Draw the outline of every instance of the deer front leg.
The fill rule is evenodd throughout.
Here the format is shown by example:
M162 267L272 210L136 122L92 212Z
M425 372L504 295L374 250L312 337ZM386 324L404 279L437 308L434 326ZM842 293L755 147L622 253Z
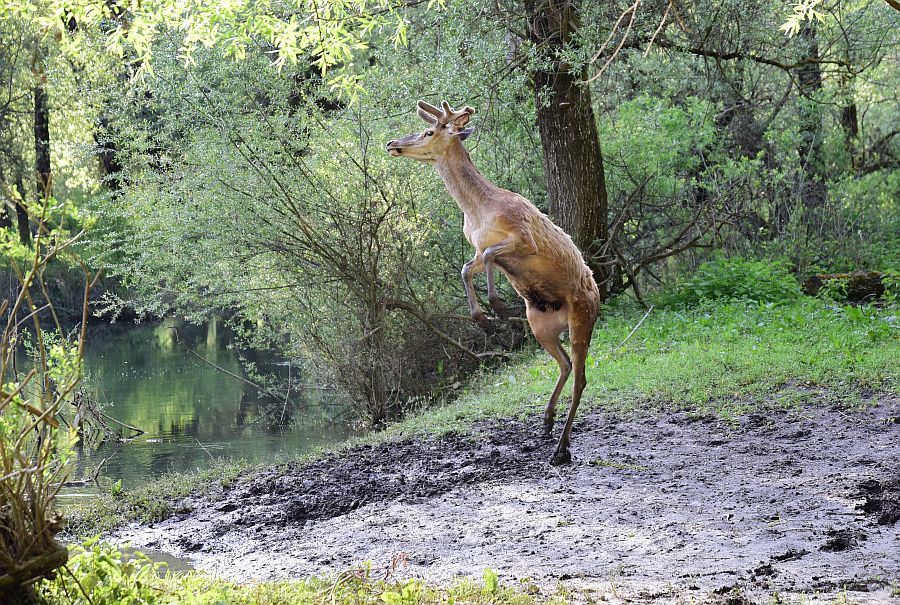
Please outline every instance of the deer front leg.
M474 321L489 335L493 334L495 329L481 308L477 300L473 282L473 274L485 271L485 267L481 253L477 252L475 257L464 265L461 273L470 313Z
M526 231L519 231L486 248L482 254L483 262L487 276L489 302L496 315L501 318L506 318L506 307L497 293L494 278L494 265L497 258L501 255L508 257L519 256L529 256L538 253L536 244L530 233Z

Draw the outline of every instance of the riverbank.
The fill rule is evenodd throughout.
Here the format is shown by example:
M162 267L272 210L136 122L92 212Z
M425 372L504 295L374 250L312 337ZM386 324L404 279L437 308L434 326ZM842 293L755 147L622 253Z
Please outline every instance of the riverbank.
M573 435L574 465L555 471L546 465L554 442L540 438L539 413L556 377L555 364L534 353L474 381L454 402L428 411L337 449L265 468L230 463L194 476L179 476L105 499L71 515L75 531L91 533L141 521L116 537L190 557L202 568L228 579L295 578L342 570L370 559L378 567L398 556L411 562L407 572L443 584L458 575L479 577L484 567L497 567L506 583L538 578L545 595L558 583L657 603L727 594L839 594L852 589L870 601L895 592L900 571L876 566L898 542L896 520L881 524L873 508L894 511L899 479L889 462L898 458L897 321L891 310L834 307L812 299L785 306L730 304L689 311L654 311L630 340L625 338L643 314L633 308L615 311L596 335L589 362L587 399Z
M262 473L201 497L188 496L178 501L179 513L162 523L129 527L110 536L116 541L176 554L217 577L244 583L337 574L369 560L374 569L385 569L400 557L406 564L399 576L421 578L434 585L447 585L459 577L476 578L490 566L508 586L526 579L548 592L560 582L573 589L610 593L614 586L621 598L638 602L678 602L690 597L738 592L753 602L776 595L852 595L854 603L889 597L900 579L900 563L894 555L900 536L900 479L895 470L900 451L900 400L892 396L866 401L866 409L846 412L829 406L748 414L730 421L681 412L644 415L591 413L576 422L580 459L560 470L546 465L554 443L540 437L538 414L524 420L494 420L478 424L470 435L455 434L361 446L317 461Z

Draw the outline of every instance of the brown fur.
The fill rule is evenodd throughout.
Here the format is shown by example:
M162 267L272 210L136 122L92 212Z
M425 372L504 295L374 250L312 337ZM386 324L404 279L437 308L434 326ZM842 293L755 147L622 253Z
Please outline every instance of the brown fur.
M560 376L545 410L544 423L547 434L552 429L557 401L570 373L574 370L575 378L572 401L564 428L551 463L560 464L570 461L569 440L572 426L585 384L585 360L600 301L599 290L578 249L567 234L525 198L491 183L476 169L461 142L469 133L464 128L474 110L469 107L454 112L445 101L442 110L420 101L417 113L431 126L424 131L388 143L388 152L433 164L464 215L464 235L476 250L475 255L462 269L463 280L472 317L486 330L494 329L478 304L472 284L472 273L487 272L490 305L498 316L505 314L503 304L497 295L493 275L494 264L505 275L526 304L526 315L535 337L560 366ZM568 327L572 347L571 361L560 343L559 336Z

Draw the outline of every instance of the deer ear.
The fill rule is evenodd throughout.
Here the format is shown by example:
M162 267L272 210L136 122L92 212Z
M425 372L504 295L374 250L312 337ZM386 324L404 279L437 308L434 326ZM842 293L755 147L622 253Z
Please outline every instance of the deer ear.
M457 129L462 129L469 121L471 114L468 110L472 108L466 107L463 113L457 117L453 121L454 127Z
M454 134L462 141L469 137L474 131L474 126L469 128L465 129Z

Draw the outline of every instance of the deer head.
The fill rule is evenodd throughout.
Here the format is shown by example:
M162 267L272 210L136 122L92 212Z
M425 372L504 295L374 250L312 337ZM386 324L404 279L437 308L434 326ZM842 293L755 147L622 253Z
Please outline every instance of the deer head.
M450 146L457 140L464 140L473 132L472 128L464 128L474 112L474 108L467 106L458 111L454 111L450 106L447 101L443 101L440 109L420 99L417 104L417 114L429 125L423 132L416 133L388 142L387 149L391 155L408 157L421 161L434 161L445 153Z

